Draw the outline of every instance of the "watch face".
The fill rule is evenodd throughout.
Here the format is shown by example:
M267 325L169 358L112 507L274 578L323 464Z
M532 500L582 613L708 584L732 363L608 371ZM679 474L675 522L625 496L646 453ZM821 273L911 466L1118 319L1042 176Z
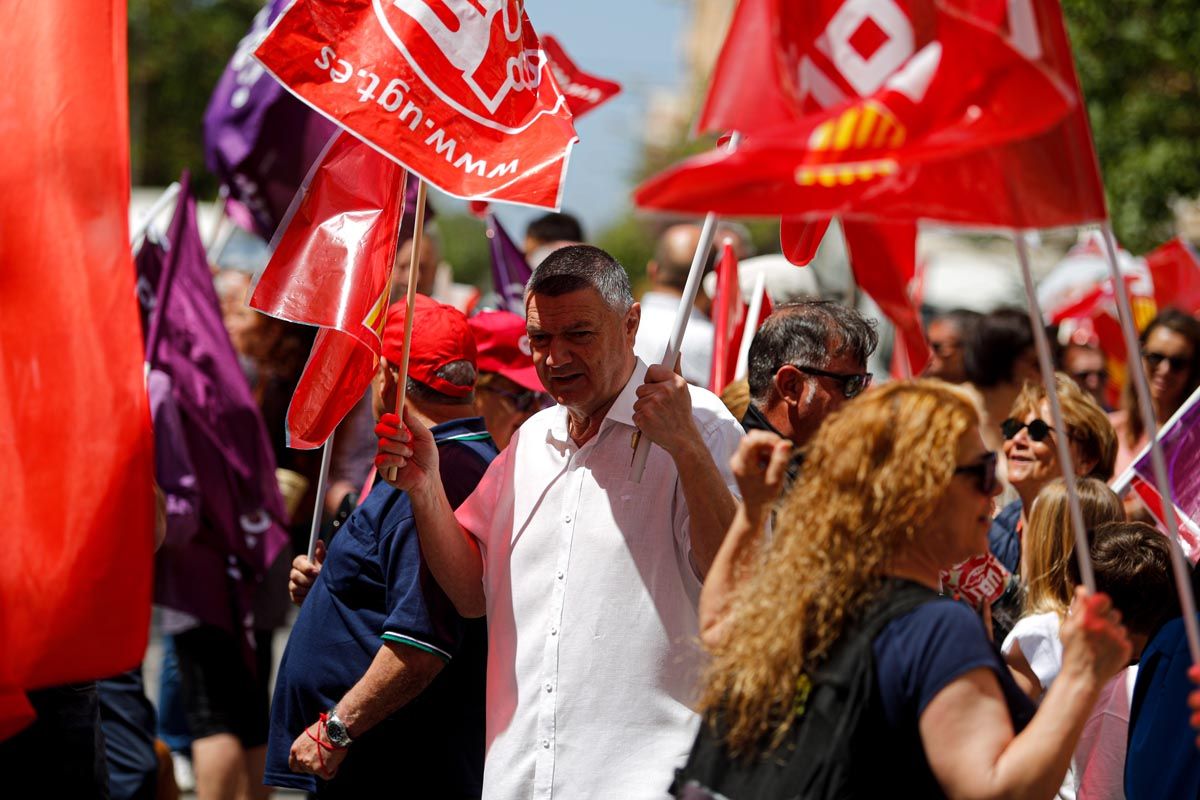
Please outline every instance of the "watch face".
M350 738L343 722L334 715L330 715L326 724L326 733L331 742L336 746L341 747L347 747L350 743Z

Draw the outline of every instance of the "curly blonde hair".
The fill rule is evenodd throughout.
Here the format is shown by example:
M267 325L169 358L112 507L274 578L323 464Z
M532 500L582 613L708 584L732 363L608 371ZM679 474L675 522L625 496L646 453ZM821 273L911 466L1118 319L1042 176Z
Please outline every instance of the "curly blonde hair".
M876 594L890 564L900 548L920 537L953 477L960 438L979 423L978 409L966 391L934 379L892 383L868 393L827 418L809 447L801 477L782 504L772 539L764 543L744 582L734 592L722 639L712 647L712 659L706 674L699 706L711 723L720 715L729 752L743 756L777 746L791 725L808 676L830 652L830 648Z

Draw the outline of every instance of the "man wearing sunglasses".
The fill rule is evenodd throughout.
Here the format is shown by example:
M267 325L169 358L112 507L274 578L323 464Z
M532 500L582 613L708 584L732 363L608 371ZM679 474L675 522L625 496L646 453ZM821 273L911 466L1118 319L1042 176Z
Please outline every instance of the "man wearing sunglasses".
M805 301L780 306L768 317L754 337L749 353L749 383L751 402L741 422L746 431L757 429L771 431L792 442L798 449L808 442L826 417L869 387L872 376L866 369L867 360L876 348L878 337L872 324L855 310L830 301ZM793 478L798 468L798 461L793 461L788 473Z

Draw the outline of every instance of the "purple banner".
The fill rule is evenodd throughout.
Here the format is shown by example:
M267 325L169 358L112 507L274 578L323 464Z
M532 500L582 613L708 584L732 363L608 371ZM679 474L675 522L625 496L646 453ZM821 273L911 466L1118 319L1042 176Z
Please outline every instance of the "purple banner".
M204 117L204 142L206 165L228 187L231 198L245 206L253 217L255 231L265 239L270 239L315 159L336 129L335 125L304 105L268 74L252 54L265 35L270 25L288 4L287 0L271 0L257 15L214 90Z
M1166 462L1175 504L1182 513L1193 523L1200 524L1200 388L1187 401L1160 433L1160 438ZM1137 461L1133 468L1136 473L1152 486L1156 485L1150 452L1148 448Z
M492 275L495 291L501 298L501 307L514 313L525 316L524 289L531 275L531 271L522 252L517 248L494 214L489 214L487 218L487 232L492 262Z

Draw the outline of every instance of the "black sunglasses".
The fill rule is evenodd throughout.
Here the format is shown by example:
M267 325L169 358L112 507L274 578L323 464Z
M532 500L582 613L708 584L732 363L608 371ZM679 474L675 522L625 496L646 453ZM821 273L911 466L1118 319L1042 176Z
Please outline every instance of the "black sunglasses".
M511 392L490 386L479 387L484 391L496 394L509 400L517 411L523 413L533 409L541 410L549 406L551 402L549 396L544 393L531 390L520 392Z
M1083 370L1071 373L1071 376L1077 383L1082 384L1093 378L1097 381L1102 383L1107 381L1108 375L1107 370Z
M1161 353L1149 351L1143 351L1142 356L1149 366L1152 372L1157 370L1164 361L1168 363L1170 372L1182 372L1189 367L1190 359L1176 356L1171 356Z
M1028 423L1014 418L1010 418L1003 421L1000 427L1002 434L1006 440L1012 440L1023 428L1028 428L1028 437L1035 442L1043 442L1054 429L1042 419L1036 418Z
M839 381L842 386L842 392L845 398L850 399L858 396L870 386L872 378L872 373L841 374L799 365L792 365L799 371L806 374L830 378Z
M997 453L988 451L977 464L956 467L955 474L970 474L976 477L978 490L985 495L991 495L998 485L999 480L997 476Z

